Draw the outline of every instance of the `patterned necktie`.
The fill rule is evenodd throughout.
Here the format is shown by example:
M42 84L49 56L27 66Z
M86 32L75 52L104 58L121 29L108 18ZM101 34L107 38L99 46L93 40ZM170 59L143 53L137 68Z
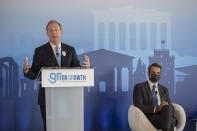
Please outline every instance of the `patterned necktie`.
M157 93L155 89L157 87L154 85L153 84L152 95L154 106L158 106L158 104Z
M56 54L59 67L61 66L61 56L60 51L58 46L56 46Z

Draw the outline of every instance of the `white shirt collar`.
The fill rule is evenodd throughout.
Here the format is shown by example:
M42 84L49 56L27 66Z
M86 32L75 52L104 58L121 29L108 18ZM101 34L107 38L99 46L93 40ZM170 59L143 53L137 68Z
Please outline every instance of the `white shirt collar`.
M55 45L50 42L50 44L54 54L56 57L57 59L56 52L56 45ZM59 48L60 53L61 52L61 43L57 45Z
M53 49L57 48L56 47L56 45L50 42L50 44L52 48ZM59 48L60 50L61 48L61 42L57 45Z
M158 82L155 84L153 84L149 79L148 81L149 85L152 92L153 85L157 86L156 87L155 90L158 91Z

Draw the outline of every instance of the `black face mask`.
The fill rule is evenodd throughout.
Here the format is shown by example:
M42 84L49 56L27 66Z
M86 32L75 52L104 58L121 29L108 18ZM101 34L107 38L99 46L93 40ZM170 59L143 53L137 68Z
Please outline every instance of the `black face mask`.
M161 76L160 75L152 74L151 75L150 80L153 82L158 82L160 80Z

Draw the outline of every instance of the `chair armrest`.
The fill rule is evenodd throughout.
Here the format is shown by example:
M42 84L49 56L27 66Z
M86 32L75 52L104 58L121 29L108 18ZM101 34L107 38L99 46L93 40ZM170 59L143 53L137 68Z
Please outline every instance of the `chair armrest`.
M173 103L172 104L174 108L174 116L175 118L178 122L176 126L176 131L182 131L184 129L186 121L186 115L184 109L182 108L183 107L177 104Z
M143 112L137 107L133 105L131 105L128 112L128 120L130 127L132 130L133 131L157 131L157 130L147 118Z

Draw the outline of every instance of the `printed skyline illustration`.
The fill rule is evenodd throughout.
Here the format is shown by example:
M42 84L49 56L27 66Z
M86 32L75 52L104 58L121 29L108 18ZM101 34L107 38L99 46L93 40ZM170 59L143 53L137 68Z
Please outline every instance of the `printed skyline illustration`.
M104 49L100 49L92 52L87 52L88 56L89 56L93 67L95 67L95 87L87 87L83 90L85 90L85 129L86 131L97 130L129 130L127 119L127 114L129 106L132 104L132 95L134 84L145 81L147 72L146 69L149 66L142 63L141 59L138 60L137 68L135 71L133 68L133 63L134 57L122 54L112 51ZM0 61L0 78L1 93L0 97L1 105L1 113L5 115L2 115L8 118L6 122L2 116L0 129L11 129L14 127L19 130L24 129L32 130L37 128L38 129L42 129L42 125L38 123L40 118L39 113L39 108L37 104L37 96L38 88L34 81L32 81L26 78L19 78L16 80L12 81L19 72L18 68L18 64L10 57L6 58L1 58ZM185 92L184 90L187 84L193 82L192 76L195 74L196 66L191 66L174 69L174 57L169 55L170 54L169 50L163 49L164 50L154 49L154 56L149 56L149 63L158 62L163 66L162 78L160 82L168 88L173 102L177 103L181 100ZM190 107L195 107L197 104L188 105L187 103L183 103L184 109L185 107L188 117L192 115L193 111L191 111ZM184 75L178 76L179 80L174 82L174 71L176 70L184 73L188 75ZM195 93L189 96L192 98L190 101L194 101ZM14 121L18 119L20 114L24 118L16 122ZM79 55L80 61L83 61L83 55ZM193 89L189 93L194 92L195 88L193 87L189 87ZM13 114L12 110L16 110ZM26 122L26 126L22 125ZM188 124L188 129L191 128ZM175 88L177 92L175 95ZM187 108L189 111L191 112L187 112ZM39 126L33 126L38 124ZM2 106L6 104L6 106ZM15 117L11 117L11 115ZM111 62L104 62L109 61ZM10 126L7 125L14 125Z

